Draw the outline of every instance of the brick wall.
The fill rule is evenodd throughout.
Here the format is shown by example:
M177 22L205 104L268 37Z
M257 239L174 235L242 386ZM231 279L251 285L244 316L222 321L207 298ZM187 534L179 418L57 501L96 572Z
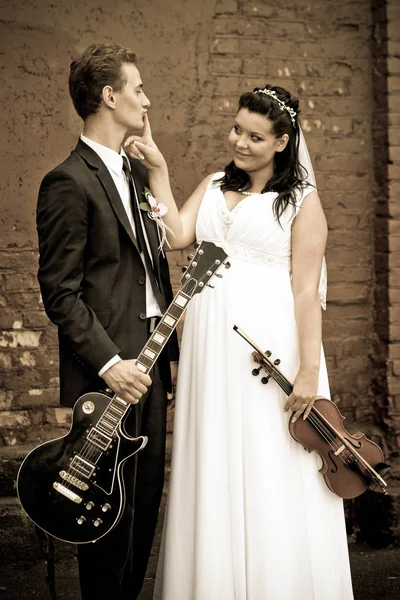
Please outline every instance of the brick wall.
M400 192L400 1L389 0L387 4L387 72L388 137L388 168L387 172L388 208L387 214L388 238L388 269L389 299L388 322L388 372L388 425L390 432L395 439L395 447L400 450L400 257L400 208L399 204Z
M132 47L140 56L140 70L152 103L152 130L168 161L178 202L182 203L205 174L222 169L228 160L226 140L241 92L268 82L286 87L301 98L301 116L330 230L327 252L328 274L328 309L324 317L324 339L333 396L343 413L386 447L382 427L390 428L394 440L400 393L396 388L400 357L400 338L395 323L400 301L396 286L398 266L394 261L398 232L394 225L400 214L395 206L397 183L390 164L387 212L380 214L386 198L379 177L385 181L384 143L380 137L388 115L390 130L390 159L399 160L399 40L395 38L398 1L388 3L392 35L388 42L389 88L389 113L383 110L379 124L376 118L380 87L372 76L378 67L385 81L385 67L380 58L386 49L375 36L385 34L385 22L377 1L358 0L322 0L316 3L299 0L290 3L279 0L205 0L201 3L165 0L144 2L137 11L128 0L118 2L118 12L103 0L81 3L44 0L40 2L22 0L0 5L0 63L3 75L1 120L6 132L0 151L3 184L0 298L2 313L0 323L0 445L22 444L48 438L66 427L67 413L57 405L57 345L55 332L43 313L36 281L36 241L34 214L38 185L43 174L70 152L81 129L68 97L66 84L69 60L91 42L110 39ZM186 253L174 253L169 257L175 286ZM386 319L385 278L390 282L390 315ZM390 248L383 247L390 227ZM379 286L374 298L375 269ZM381 168L373 165L377 157L381 157ZM388 403L385 385L388 380L390 395ZM376 301L377 329L373 324Z

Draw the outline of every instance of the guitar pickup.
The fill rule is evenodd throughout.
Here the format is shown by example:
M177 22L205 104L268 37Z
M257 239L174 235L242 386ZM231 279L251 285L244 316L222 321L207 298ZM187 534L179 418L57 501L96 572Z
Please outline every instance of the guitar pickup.
M53 482L53 488L58 492L63 495L67 498L75 503L80 504L82 501L82 497L79 496L74 492L63 485L57 482Z
M85 460L77 454L73 459L70 465L70 469L74 469L81 475L89 479L93 473L95 469L95 465Z
M92 443L104 452L108 449L112 441L112 438L104 434L96 428L92 428L87 436L87 440Z

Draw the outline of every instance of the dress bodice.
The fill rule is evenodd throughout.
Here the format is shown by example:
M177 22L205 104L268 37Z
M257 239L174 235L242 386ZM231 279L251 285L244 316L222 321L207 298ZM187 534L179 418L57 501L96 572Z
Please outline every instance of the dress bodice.
M291 232L293 221L297 214L305 197L315 189L310 185L298 192L295 205L288 205L278 221L274 213L273 205L277 196L277 192L269 192L247 196L240 201L232 210L228 209L225 198L218 181L225 173L219 172L214 175L207 188L200 207L196 225L196 239L210 241L222 247L228 255L242 260L267 266L291 271ZM325 309L326 283L326 270L324 261L321 274L320 289L321 304Z
M278 222L273 211L273 204L277 196L277 192L269 192L247 196L236 205L232 210L228 209L224 195L217 180L222 177L224 173L216 173L209 185L202 201L197 221L196 236L198 240L207 240L220 244L229 255L249 261L290 270L291 258L291 226L303 199L313 188L306 188L294 207L289 205Z

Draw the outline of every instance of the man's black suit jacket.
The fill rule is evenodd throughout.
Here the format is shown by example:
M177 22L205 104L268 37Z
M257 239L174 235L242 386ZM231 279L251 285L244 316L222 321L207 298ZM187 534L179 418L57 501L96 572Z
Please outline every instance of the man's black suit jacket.
M117 353L124 359L136 358L147 341L145 270L122 202L109 171L98 155L80 139L76 148L64 162L45 176L40 187L37 210L37 224L39 243L39 266L38 277L46 313L58 327L59 336L60 384L60 402L71 407L82 393L104 389L105 383L96 373ZM156 276L166 299L166 307L171 303L172 295L167 260L159 253L156 226L149 218L143 218L152 252ZM162 379L168 391L171 383L169 361L179 359L176 332L159 358ZM132 172L140 202L144 187L148 185L147 170L137 161L131 160Z

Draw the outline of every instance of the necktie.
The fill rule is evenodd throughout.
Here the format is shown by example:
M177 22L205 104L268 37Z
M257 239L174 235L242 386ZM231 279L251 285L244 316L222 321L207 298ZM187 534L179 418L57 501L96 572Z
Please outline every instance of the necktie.
M154 295L161 310L165 310L165 300L161 292L154 273L153 266L149 253L143 230L136 196L136 192L127 157L123 156L123 170L128 180L131 198L131 202L132 212L136 230L136 239L139 250L143 256L146 268L147 275L150 280Z

